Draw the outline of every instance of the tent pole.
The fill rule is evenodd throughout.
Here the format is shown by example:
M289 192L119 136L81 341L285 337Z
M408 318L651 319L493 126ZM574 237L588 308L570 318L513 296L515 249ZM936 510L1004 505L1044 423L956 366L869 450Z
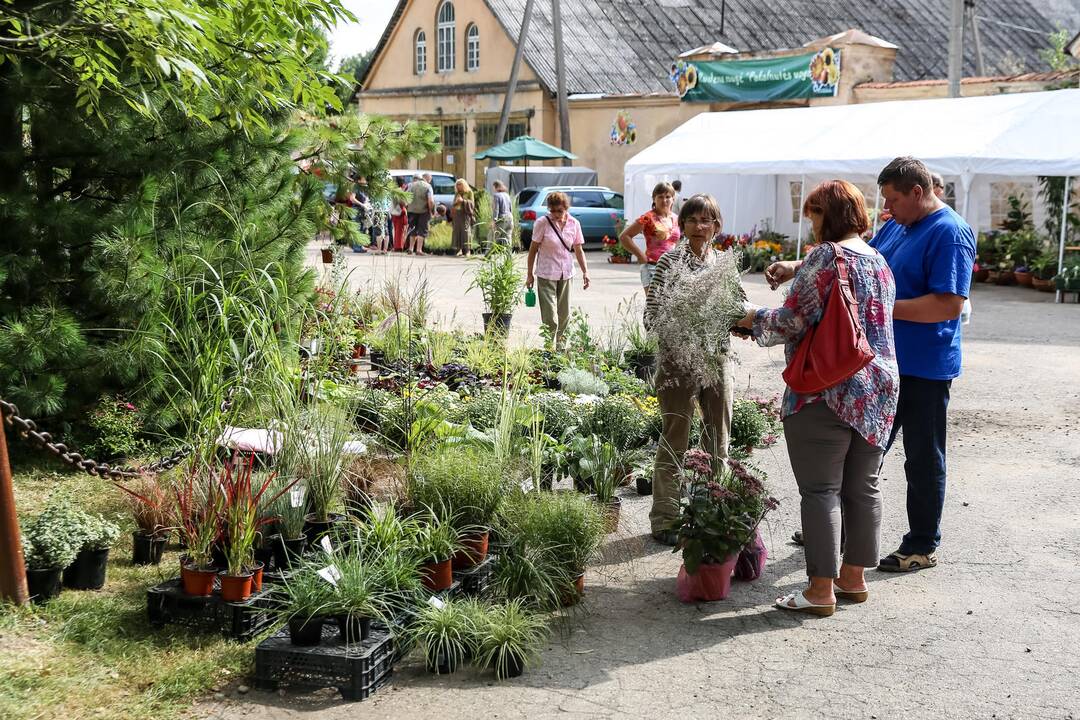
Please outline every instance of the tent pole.
M739 174L734 177L736 181L735 183L734 204L732 216L732 230L737 231L738 208L739 192ZM735 232L730 233L735 235Z
M877 234L880 212L881 189L879 184L876 187L874 210L873 235Z
M796 261L801 260L801 250L803 243L803 214L802 209L805 202L805 174L802 174L800 182L800 197L798 210L799 216L798 235L797 240L796 257Z
M1059 249L1058 272L1061 273L1064 268L1064 259L1066 235L1067 220L1070 203L1070 176L1066 176L1064 182L1064 188L1059 243ZM1060 290L1056 290L1055 297L1055 302L1063 302L1063 292Z

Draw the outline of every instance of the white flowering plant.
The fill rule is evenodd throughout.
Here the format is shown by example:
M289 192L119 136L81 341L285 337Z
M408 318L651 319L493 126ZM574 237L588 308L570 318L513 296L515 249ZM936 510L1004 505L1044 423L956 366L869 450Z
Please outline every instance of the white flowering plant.
M683 263L672 263L667 270L664 285L650 324L652 334L656 335L664 363L678 371L679 375L694 379L706 387L718 384L723 376L724 366L733 355L730 342L730 330L745 314L744 306L745 294L740 281L740 273L736 257L729 251L712 253L704 267L695 268Z

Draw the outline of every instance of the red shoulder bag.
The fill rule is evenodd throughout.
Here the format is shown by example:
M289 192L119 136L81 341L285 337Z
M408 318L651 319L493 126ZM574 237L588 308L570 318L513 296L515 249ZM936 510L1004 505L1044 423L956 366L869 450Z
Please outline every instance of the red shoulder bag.
M858 303L842 250L834 243L829 243L835 254L836 276L827 299L825 309L818 323L807 331L782 375L788 386L798 394L811 394L820 392L848 379L872 361L875 355L868 342L858 312Z

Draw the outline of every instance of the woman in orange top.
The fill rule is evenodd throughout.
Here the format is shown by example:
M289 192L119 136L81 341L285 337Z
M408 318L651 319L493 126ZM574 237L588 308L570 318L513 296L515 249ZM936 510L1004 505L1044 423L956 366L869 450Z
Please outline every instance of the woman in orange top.
M652 209L627 226L619 236L620 244L637 258L642 267L640 272L642 285L647 294L657 262L662 255L675 247L681 236L677 217L672 208L675 198L675 191L672 185L666 182L661 182L654 187L652 194ZM644 235L646 242L644 252L632 239L640 233Z

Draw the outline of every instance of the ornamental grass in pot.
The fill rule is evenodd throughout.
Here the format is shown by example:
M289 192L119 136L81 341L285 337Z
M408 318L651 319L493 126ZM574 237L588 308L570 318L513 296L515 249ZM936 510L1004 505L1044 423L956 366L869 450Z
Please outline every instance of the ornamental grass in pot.
M433 598L420 608L408 632L409 641L420 647L424 655L428 672L441 675L453 673L474 654L477 630L474 615L463 602Z
M157 477L143 473L127 484L116 483L117 487L122 491L126 507L131 514L137 529L132 533L133 545L132 561L134 565L159 565L173 522L173 506L170 502L168 490Z
M180 537L186 548L186 553L181 558L181 578L185 594L197 596L207 596L212 594L218 568L212 562L214 547L221 537L221 515L223 496L216 469L194 462L174 489L176 514Z
M275 500L271 505L269 517L273 519L276 532L267 538L272 551L274 565L278 572L285 572L300 562L307 540L304 531L306 514L306 487L302 485L294 478L275 476L273 488ZM288 492L278 492L285 487L289 487Z
M278 608L279 614L287 620L291 643L298 646L312 646L320 644L322 637L323 625L327 618L334 610L334 586L318 574L319 567L306 561L296 572L282 581Z
M433 592L438 592L449 588L453 583L453 558L464 549L459 530L440 514L426 508L421 516L413 542L413 546L421 563L422 582L425 588Z
M500 504L505 484L506 468L491 449L456 446L444 446L436 451L414 459L408 482L408 494L414 506L452 509L453 516L450 522L461 534L462 551L454 556L455 568L468 568L480 563L486 558L490 528Z
M306 519L308 542L312 543L331 531L332 526L343 517L332 513L341 506L342 488L341 482L344 446L349 439L354 412L325 401L319 401L307 419L307 430L301 438L294 437L293 442L298 444L298 451L307 493L307 498L311 512Z
M543 616L529 610L521 601L513 600L491 607L476 631L477 641L477 665L494 670L496 678L500 680L518 676L537 659L548 632Z
M337 568L339 573L329 611L336 619L342 640L347 643L356 643L368 638L372 620L383 618L385 607L379 592L379 568L367 556L355 547L327 555L327 559Z
M508 333L514 308L521 300L521 288L524 278L523 272L517 266L512 252L507 248L500 245L493 245L480 261L474 272L473 279L466 291L479 288L486 310L483 314L485 332L503 335Z

